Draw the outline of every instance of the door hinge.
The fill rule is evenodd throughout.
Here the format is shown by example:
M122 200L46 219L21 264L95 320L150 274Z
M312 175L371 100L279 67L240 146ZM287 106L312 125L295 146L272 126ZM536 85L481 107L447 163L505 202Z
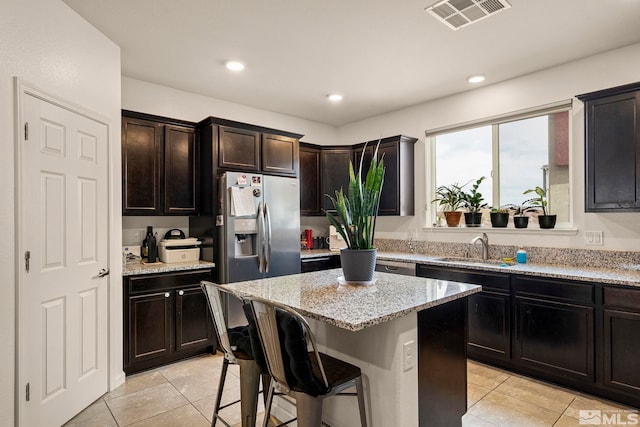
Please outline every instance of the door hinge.
M27 383L26 386L26 401L30 401L30 383Z
M28 122L25 122L24 128L25 140L27 140L29 139L28 132L29 129Z
M25 270L28 274L29 273L30 267L30 251L26 251L25 254Z

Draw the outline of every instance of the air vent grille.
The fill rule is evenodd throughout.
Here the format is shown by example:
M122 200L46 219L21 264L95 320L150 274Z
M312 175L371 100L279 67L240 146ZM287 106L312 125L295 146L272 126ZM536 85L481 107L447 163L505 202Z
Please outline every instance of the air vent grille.
M464 27L487 17L491 15L511 7L507 0L442 0L426 8L425 10L454 30Z

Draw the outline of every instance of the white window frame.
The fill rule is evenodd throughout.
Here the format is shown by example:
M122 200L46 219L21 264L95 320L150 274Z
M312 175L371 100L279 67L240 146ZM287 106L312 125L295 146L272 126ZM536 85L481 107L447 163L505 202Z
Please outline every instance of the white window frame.
M572 99L560 101L517 111L447 126L425 130L425 164L428 169L426 176L425 228L435 231L452 232L478 232L478 227L455 227L437 226L436 221L438 209L437 205L431 202L435 197L436 171L436 137L442 134L484 126L492 125L492 154L493 170L498 172L494 177L492 187L494 195L499 195L499 167L496 167L500 157L496 155L497 132L498 124L567 111L572 112ZM514 233L537 234L541 232L547 233L571 235L577 234L577 230L574 226L573 181L572 176L574 164L573 149L572 114L568 114L569 142L569 224L565 223L560 227L552 229L541 230L537 227L530 227L523 229L482 227L483 230L490 229L494 232L510 234Z

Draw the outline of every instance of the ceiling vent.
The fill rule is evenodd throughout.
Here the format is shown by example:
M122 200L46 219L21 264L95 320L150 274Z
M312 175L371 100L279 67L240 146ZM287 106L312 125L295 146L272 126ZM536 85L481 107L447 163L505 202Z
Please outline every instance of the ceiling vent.
M506 0L442 0L426 8L425 10L454 30L464 27L501 11L512 7Z

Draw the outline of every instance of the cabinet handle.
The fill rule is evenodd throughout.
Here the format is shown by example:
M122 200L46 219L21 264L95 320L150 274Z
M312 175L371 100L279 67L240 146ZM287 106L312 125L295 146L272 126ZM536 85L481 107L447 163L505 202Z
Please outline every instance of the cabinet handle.
M170 294L171 293L167 292L164 294L165 298L169 298L170 296Z
M478 311L478 305L480 304L476 303L475 306L475 312L477 315Z
M181 290L178 292L180 296L183 296L184 295L184 291L182 290Z

